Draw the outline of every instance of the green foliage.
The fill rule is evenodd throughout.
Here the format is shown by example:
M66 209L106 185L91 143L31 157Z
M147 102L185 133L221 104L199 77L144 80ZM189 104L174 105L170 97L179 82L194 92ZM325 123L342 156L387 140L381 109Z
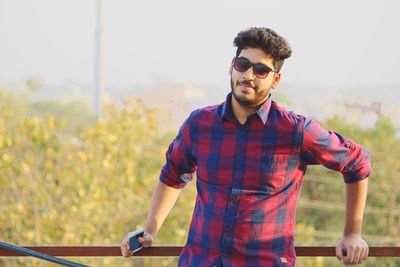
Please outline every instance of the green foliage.
M74 135L65 128L66 122L49 115L34 116L29 115L27 107L22 108L11 95L2 94L0 100L8 105L2 105L0 116L0 198L2 212L0 214L0 239L10 243L40 245L58 244L69 245L119 244L123 235L144 223L150 198L162 164L167 139L158 131L155 112L147 109L138 101L133 99L125 102L121 107L111 106L106 109L104 120L86 128ZM175 230L169 231L167 235L160 235L158 243L183 242L186 234L185 228L175 227ZM171 227L182 224L181 214L176 214L177 220L173 216L165 223ZM26 259L13 259L13 265L32 266L33 262ZM112 259L102 259L101 264L112 265ZM98 266L99 260L83 260ZM43 266L44 262L38 262L36 266ZM166 258L167 263L176 261ZM125 265L133 261L126 260Z
M43 100L32 102L28 107L28 112L31 116L46 117L53 116L59 120L65 122L65 132L74 134L78 134L88 127L94 124L96 119L94 115L89 111L89 107L85 103L77 101L73 101L68 103L63 104L55 101L47 100Z
M159 127L158 114L135 99L128 100L119 106L111 105L104 110L105 117L101 122L95 123L91 114L85 107L78 103L64 105L53 102L43 102L30 104L0 91L0 240L21 245L119 245L124 234L144 224L153 189L164 161L164 154L175 133L161 133ZM364 233L370 245L399 245L400 227L399 213L400 205L398 174L400 170L400 141L395 137L396 131L388 118L381 117L372 129L362 129L356 125L345 124L338 116L325 121L325 127L339 132L368 147L371 154L374 171L370 179L370 189L364 223ZM298 210L296 239L297 245L334 245L340 239L344 220L344 185L340 175L320 167L310 167L306 175ZM176 244L183 245L186 239L194 203L195 187L191 183L183 191L177 204L165 222L156 240L156 244L169 245ZM73 259L94 266L176 266L176 258L151 258L129 259L104 257ZM0 259L0 266L48 266L43 261L27 258ZM299 258L297 266L338 266L337 259L318 258ZM400 264L396 259L371 259L363 266L393 266ZM73 120L80 122L71 126Z

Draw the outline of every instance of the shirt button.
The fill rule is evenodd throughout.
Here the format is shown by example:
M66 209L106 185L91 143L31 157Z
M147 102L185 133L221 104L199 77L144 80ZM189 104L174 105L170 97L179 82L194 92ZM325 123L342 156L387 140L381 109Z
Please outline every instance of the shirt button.
M234 202L233 201L229 201L228 203L228 207L233 207L234 206Z

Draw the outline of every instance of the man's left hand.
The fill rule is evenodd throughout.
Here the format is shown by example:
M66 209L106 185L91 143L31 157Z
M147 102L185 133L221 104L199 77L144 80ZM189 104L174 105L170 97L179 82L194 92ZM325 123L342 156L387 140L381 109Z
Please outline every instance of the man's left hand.
M336 256L340 262L346 264L346 265L351 264L359 264L367 258L369 250L368 244L362 239L361 235L353 234L351 235L344 236L340 243L336 247ZM346 252L347 256L343 256L344 252Z

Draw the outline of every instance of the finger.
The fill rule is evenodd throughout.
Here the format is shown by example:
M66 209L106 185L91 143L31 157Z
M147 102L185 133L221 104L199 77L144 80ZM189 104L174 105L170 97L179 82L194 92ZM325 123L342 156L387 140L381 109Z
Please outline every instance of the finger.
M352 264L354 260L354 256L355 252L354 246L353 248L352 246L347 249L347 255L344 259L344 263L347 264Z
M339 261L343 264L343 248L341 244L340 243L337 247L336 245L336 256Z
M363 250L362 254L360 258L360 263L366 259L367 259L368 255L368 247L364 247L366 248L363 248Z
M148 240L152 241L153 239L152 235L146 232L145 232L143 236L143 238Z
M121 254L125 257L129 257L131 253L130 250L127 234L123 239L121 243L120 250L121 248Z
M147 247L151 245L152 240L150 239L146 239L142 237L139 237L138 240L142 245L143 247Z
M360 261L361 257L361 253L363 253L363 248L359 247L355 249L354 252L354 257L352 263L354 264L358 264Z
M140 237L138 238L139 242L143 245L141 246L147 247L151 245L153 241L153 237L152 235L145 232L143 236L144 237Z
M362 263L365 259L365 255L364 248L360 254L359 260L357 261L357 265L358 264Z
M121 246L120 251L121 249L121 254L125 257L129 257L129 251L125 249L125 248Z
M130 255L129 251L127 251L124 247L120 246L122 247L120 248L122 256L127 257L131 256Z
M129 240L128 235L126 235L123 240L122 244L123 246L126 251L130 251Z
M127 251L130 251L129 237L127 236L126 236L124 241L125 247Z

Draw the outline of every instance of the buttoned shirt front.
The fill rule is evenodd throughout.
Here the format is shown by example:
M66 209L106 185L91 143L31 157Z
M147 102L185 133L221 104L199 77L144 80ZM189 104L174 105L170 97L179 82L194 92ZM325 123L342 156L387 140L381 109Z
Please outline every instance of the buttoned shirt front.
M295 113L288 111L269 98L258 110L249 116L245 124L241 125L234 116L231 105L231 93L221 105L207 107L194 111L182 125L177 136L170 145L166 154L166 162L161 171L160 181L169 186L176 188L182 188L191 180L195 171L197 192L196 201L187 241L180 256L179 266L271 266L294 266L296 258L294 248L294 233L296 206L307 165L312 164L320 164L342 173L346 183L353 183L368 177L371 171L370 160L366 149L337 133L325 130L316 122Z

